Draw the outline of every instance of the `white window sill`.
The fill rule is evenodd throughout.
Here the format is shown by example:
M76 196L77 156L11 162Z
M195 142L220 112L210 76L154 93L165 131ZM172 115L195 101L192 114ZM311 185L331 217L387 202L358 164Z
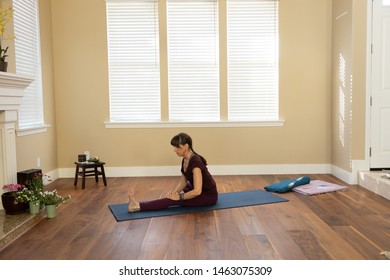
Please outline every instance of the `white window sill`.
M26 128L20 128L16 129L16 135L19 136L24 136L31 135L35 134L42 133L46 132L48 127L51 125L45 124L44 125L32 127Z
M105 127L108 128L171 128L206 127L253 127L276 126L283 126L285 121L283 120L277 120L273 121L227 121L205 122L171 122L165 121L157 122L105 122Z

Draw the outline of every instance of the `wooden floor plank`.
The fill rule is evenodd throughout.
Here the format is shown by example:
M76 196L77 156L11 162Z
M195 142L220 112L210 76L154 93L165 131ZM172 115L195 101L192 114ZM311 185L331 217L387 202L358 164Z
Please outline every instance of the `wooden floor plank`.
M265 234L263 235L249 235L244 237L244 239L247 251L248 251L248 255L247 259L268 260L278 259L277 256L274 251L270 242Z
M318 240L321 244L327 251L331 255L333 259L344 260L350 259L357 260L364 259L364 257L357 251L345 240L341 237L334 231L332 227L328 226L320 217L313 213L305 214L304 213L303 217L313 235L315 235Z
M370 259L373 260L378 259L382 259L381 255L378 253L382 251L381 248L374 243L369 240L365 235L361 233L352 226L338 226L334 228L335 232L350 244L357 251L366 259Z
M215 216L215 211L209 212L194 214L196 218L194 240L194 244L196 252L195 256L193 256L193 259L203 259L207 260L218 259L222 253L220 241L218 235L217 220Z
M169 240L169 245L166 251L166 256L174 256L175 259L192 259L196 255L195 253L196 249L193 241L197 233L195 232L197 215L184 215L171 216L172 222L172 226L171 231L169 234L170 242Z
M219 244L224 250L220 252L224 254L222 259L247 259L248 255L243 238L237 225L237 221L234 217L234 213L236 209L225 209L223 210L215 211L215 217L217 228Z
M309 230L291 230L289 232L292 238L296 244L300 247L304 254L307 259L324 260L330 259L331 257L327 252L327 251L321 244L319 239Z
M147 232L143 241L140 254L139 259L161 260L169 258L166 253L170 245L171 239L170 233L172 232L173 221L172 217L160 217L158 218L152 218ZM172 256L170 257L176 258L176 256Z
M280 220L277 213L280 212L276 209L273 209L273 206L276 208L280 208L280 205L264 205L257 207L257 212L260 217L260 221L264 229L268 239L273 248L278 259L293 260L293 259L300 260L307 259L300 247L295 243L290 234L288 229L285 228L283 224Z
M134 260L138 259L141 253L144 238L149 228L150 223L152 219L144 219L128 222L122 222L123 226L127 229L116 239L117 243L113 246L107 249L107 251L99 256L108 259L120 260L121 259L129 259ZM98 240L95 245L95 246L99 247L100 242L105 242L105 239L114 238L110 236L109 232L102 240ZM92 250L88 256L87 254L87 259L96 254L95 250ZM116 226L111 230L116 233Z

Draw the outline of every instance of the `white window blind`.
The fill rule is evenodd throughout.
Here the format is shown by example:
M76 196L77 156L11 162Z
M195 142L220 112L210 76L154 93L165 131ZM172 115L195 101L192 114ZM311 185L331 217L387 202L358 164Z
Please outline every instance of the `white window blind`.
M218 23L218 0L167 0L168 60L169 107L169 121L215 121L220 119L219 100L219 64Z
M228 120L233 121L260 120L278 120L278 113L278 0L227 0L227 19L228 61Z
M24 95L19 112L19 128L32 128L44 125L42 93L41 68L40 41L38 5L37 0L13 0L14 11L14 17L15 46L16 68L16 73L35 78L29 87L25 89Z
M110 0L106 0L108 39L109 74L110 108L110 121L115 122L150 121L160 121L160 78L159 47L158 6L158 0L134 0L130 1Z

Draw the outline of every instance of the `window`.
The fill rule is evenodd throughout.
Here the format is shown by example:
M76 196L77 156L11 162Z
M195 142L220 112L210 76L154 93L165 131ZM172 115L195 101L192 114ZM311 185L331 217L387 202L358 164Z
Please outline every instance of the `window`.
M109 71L110 111L110 119L112 122L133 121L160 121L160 79L159 48L158 9L158 0L124 1L107 0L107 15Z
M196 1L176 0L167 0L168 42L168 73L169 95L169 120L174 121L218 121L220 117L219 108L219 65L218 61L219 57L218 44L218 6L216 0L200 0Z
M19 112L19 128L24 129L40 127L44 126L42 91L41 68L40 43L38 7L38 4L36 0L13 0L14 11L15 46L16 68L16 74L26 75L33 78L34 80L25 90L21 106Z
M107 0L107 18L109 74L110 120L107 127L116 127L122 123L154 123L158 126L198 123L210 123L265 122L276 123L279 117L278 104L278 0Z
M273 120L278 120L278 10L277 1L270 0L266 1L252 0L227 0L227 14L228 82L228 119L232 121Z

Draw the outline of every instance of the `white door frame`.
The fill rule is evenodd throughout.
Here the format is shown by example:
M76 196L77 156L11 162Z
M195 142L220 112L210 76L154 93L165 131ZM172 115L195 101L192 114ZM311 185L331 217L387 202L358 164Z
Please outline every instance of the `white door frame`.
M371 93L372 69L371 71L372 63L372 57L371 52L372 44L373 12L373 5L372 0L367 0L367 24L366 55L366 105L365 112L366 110L365 131L365 161L366 171L370 170L370 155L369 155L371 143L371 115L370 117L371 108L370 103Z

